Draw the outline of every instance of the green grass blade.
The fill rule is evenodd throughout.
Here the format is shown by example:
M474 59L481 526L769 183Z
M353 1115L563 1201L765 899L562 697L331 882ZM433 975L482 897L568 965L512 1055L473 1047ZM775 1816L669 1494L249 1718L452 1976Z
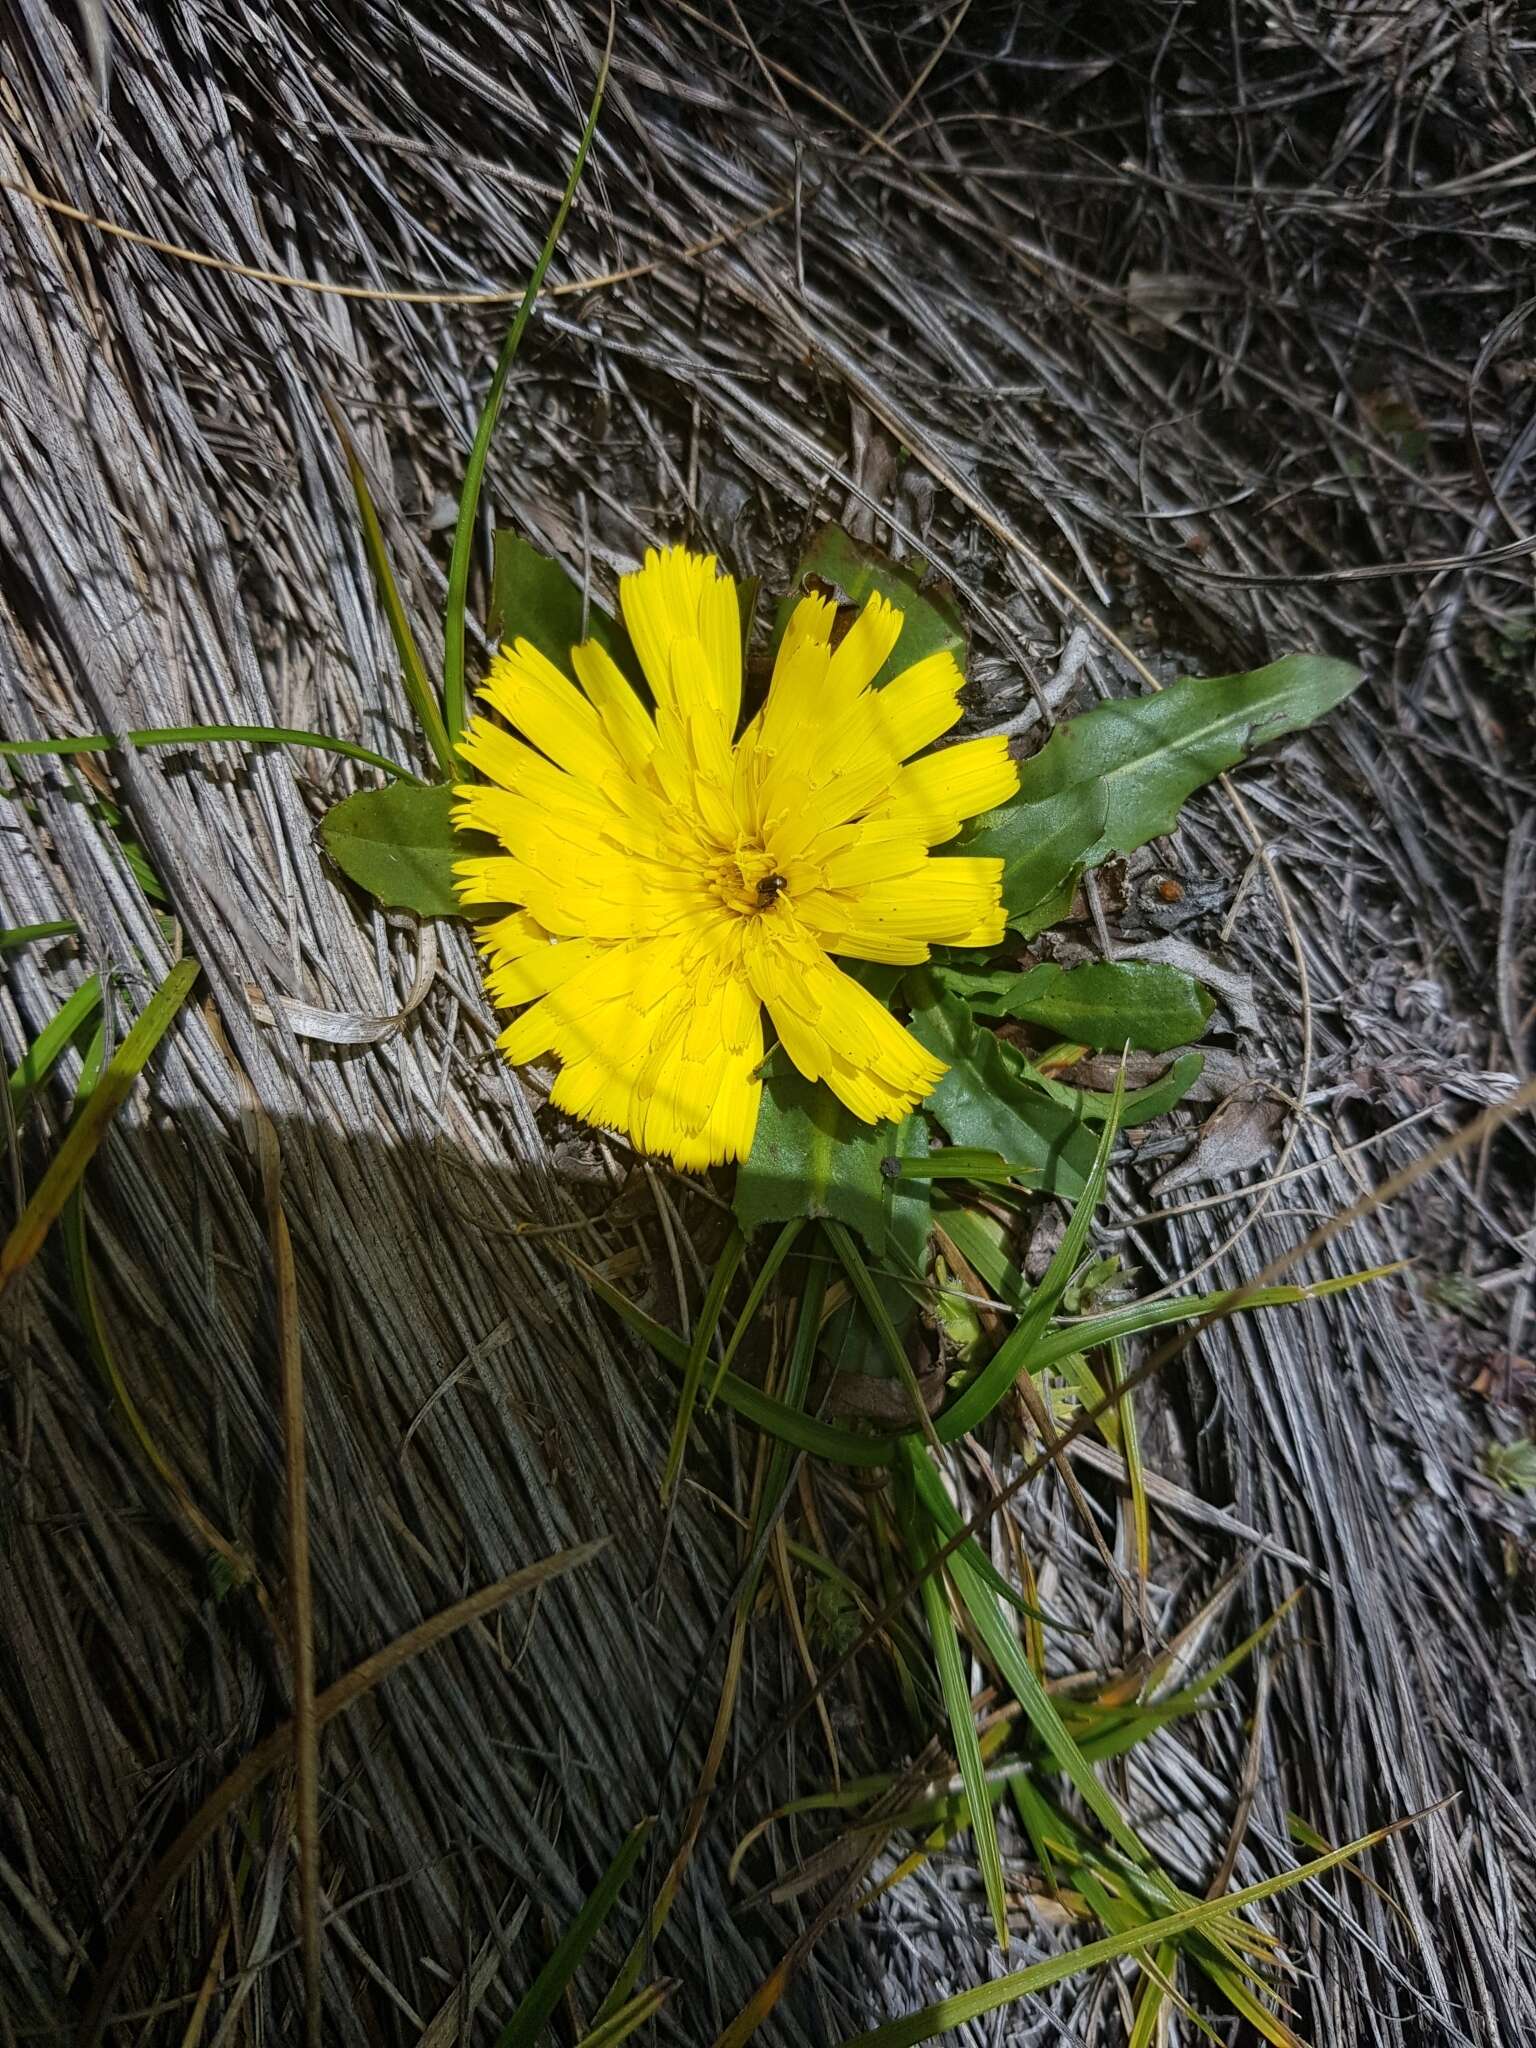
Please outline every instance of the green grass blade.
M313 731L273 726L233 724L134 729L120 735L100 734L22 741L0 741L0 756L60 756L109 751L125 746L137 749L227 741L254 744L290 744L324 750L383 770L398 779L413 783L421 779L397 762L364 746Z
M745 1626L756 1600L758 1584L790 1474L792 1447L782 1439L774 1441L756 1497L737 1603L739 1626ZM790 1416L802 1417L816 1356L829 1273L825 1259L815 1258L807 1263L784 1384L784 1408Z
M245 1585L255 1576L250 1560L202 1514L173 1464L151 1432L118 1363L97 1300L91 1264L82 1187L77 1182L65 1202L59 1224L75 1313L89 1354L145 1458L199 1540L208 1548L210 1565L216 1556L230 1584ZM103 1030L99 1024L85 1058L76 1094L76 1114L84 1107L100 1076L104 1046Z
M1118 1406L1106 1409L1098 1425L1106 1440L1110 1442L1110 1427L1120 1439L1119 1447L1125 1462L1131 1507L1134 1562L1140 1599L1145 1613L1147 1580L1150 1567L1150 1511L1139 1429L1133 1401L1128 1395ZM1108 1348L1111 1365L1111 1384L1116 1387L1126 1379L1125 1362L1121 1344L1113 1341Z
M1173 1707L1180 1714L1195 1711L1212 1692L1247 1661L1278 1627L1304 1597L1305 1588L1296 1588L1250 1634L1205 1671L1175 1692L1164 1694L1149 1711L1161 1712ZM1154 1662L1147 1675L1147 1684L1154 1690L1172 1655L1171 1650ZM1326 1850L1332 1844L1321 1841L1307 1845Z
M879 1290L846 1226L829 1218L824 1225L828 1239L873 1325L883 1351L905 1388L912 1406L914 1421L937 1451L939 1444L913 1367Z
M82 803L93 824L100 823L106 827L144 895L153 903L169 906L170 898L154 873L141 846L128 835L122 811L81 778L67 786L64 792L65 801ZM169 937L165 922L161 919L161 930Z
M338 408L326 397L325 402L340 443L358 508L365 549L401 667L403 683L409 703L445 779L452 779L458 771L454 751L438 699L415 639L393 571L381 525L358 450Z
M1006 1955L1009 1941L1006 1896L996 1821L974 1719L973 1707L958 1635L941 1573L933 1572L922 1579L920 1591L959 1770L965 1789L975 1850L983 1878L999 1949ZM939 1546L932 1540L927 1511L909 1485L897 1490L897 1510L904 1539L916 1568L925 1567Z
M1046 1885L1053 1891L1060 1889L1055 1867L1053 1835L1053 1811L1028 1772L1012 1774L1007 1787L1017 1815L1028 1836L1036 1861L1039 1865Z
M919 1496L942 1531L946 1543L961 1532L961 1517L933 1465L915 1449L913 1440L908 1438L905 1447L909 1451L908 1468ZM968 1564L987 1584L992 1591L1030 1619L1055 1627L1064 1626L1058 1620L1033 1607L1003 1578L974 1537L967 1535L960 1548Z
M711 1342L718 1327L725 1300L746 1249L746 1238L739 1229L735 1229L719 1257L690 1342L685 1362L683 1381L661 1487L662 1501L670 1500L684 1457L689 1429Z
M1018 1323L990 1361L937 1420L937 1436L946 1444L973 1430L1007 1394L1022 1371L1037 1369L1036 1349L1083 1254L1095 1210L1101 1201L1118 1124L1118 1104L1123 1094L1123 1069L1114 1094L1115 1107L1106 1119L1084 1189L1045 1275L1030 1297Z
M1262 2039L1270 2043L1272 2048L1306 2048L1304 2044L1292 2028L1261 2000L1232 1967L1193 1948L1190 1952L1190 1960L1204 1975L1237 2014L1246 2021Z
M988 1186L1030 1182L1039 1178L1039 1169L1026 1163L1008 1160L991 1148L947 1146L919 1155L894 1155L885 1162L886 1171L896 1178L923 1180L953 1180Z
M1177 1965L1177 1946L1171 1943L1161 1945L1152 1961L1151 1972L1144 1978L1133 2025L1127 2040L1127 2048L1152 2048L1162 2022L1169 1994L1167 1987L1172 1981Z
M670 1983L662 1981L641 1990L583 2036L576 2048L615 2048L658 2014L672 1988Z
M74 920L57 920L0 930L0 952L13 949L28 943L76 934L78 926Z
M846 2041L842 2048L915 2048L975 2019L1088 1969L1157 1947L1161 1942L1193 1933L1247 1905L1260 1902L1321 1875L1360 1854L1421 1816L1414 1815L1361 1837L1346 1846L1299 1867L1213 1901L1198 1902L1138 1927L1088 1944L934 2004Z
M647 1817L633 1829L539 1973L514 2015L498 2036L496 2048L534 2048L590 1947L597 1937L631 1873L655 1820Z
M795 1449L841 1464L870 1468L891 1465L904 1437L864 1435L793 1411L782 1402L734 1374L723 1372L718 1378L714 1396L747 1421ZM1163 1324L1189 1320L1221 1310L1236 1298L1227 1293L1135 1308L1047 1333L1038 1343L1030 1368L1039 1371L1075 1350ZM550 1240L551 1247L580 1274L595 1293L679 1376L686 1370L688 1345L673 1332L640 1309L622 1291L571 1250ZM1264 1289L1237 1303L1243 1309L1285 1305L1336 1292L1393 1269L1383 1268L1308 1287ZM940 1444L950 1443L976 1423L962 1420L983 1375L979 1377L934 1423ZM1007 1367L1007 1384L1017 1375ZM997 1364L996 1356L983 1373Z
M9 1078L8 1086L13 1120L19 1124L34 1092L51 1071L69 1045L101 1006L103 998L99 976L92 975L72 992L22 1056Z
M733 1332L726 1345L706 1397L706 1408L713 1405L722 1379L729 1369L737 1351L761 1307L769 1287L803 1228L806 1218L796 1218L784 1224L753 1282Z
M1322 1299L1386 1276L1398 1269L1390 1264L1317 1283L1272 1286L1251 1291L1235 1290L1138 1305L1058 1327L1040 1337L1029 1364L1033 1372L1057 1363L1070 1351L1085 1351L1176 1323L1218 1316L1229 1311L1246 1312ZM942 1416L939 1434L944 1435Z
M198 961L187 959L175 965L134 1023L72 1125L0 1251L0 1297L30 1263L98 1147L114 1114L127 1098L137 1078L201 973Z
M717 1397L748 1421L793 1448L840 1463L862 1466L888 1466L896 1452L894 1439L866 1437L796 1411L750 1383L728 1373L720 1377ZM687 1370L688 1346L676 1334L638 1308L621 1290L573 1251L550 1238L549 1246L581 1275L597 1295L679 1375Z
M558 209L500 353L476 430L461 492L449 569L445 612L444 711L449 731L456 745L465 727L465 632L467 593L476 514L491 441L510 371L575 195L594 134L607 81L615 16L610 17L609 40L601 59L588 115Z
M705 1773L694 1800L709 1796L730 1723L746 1633L788 1474L790 1453L784 1442L775 1442L759 1482L754 1484L753 1515L735 1605L735 1617L725 1679ZM647 1930L636 1940L597 2014L598 2025L617 2016L623 2001L628 1999L650 1952L669 1918L696 1835L685 1833L685 1842L652 1904ZM787 1404L802 1402L808 1389L818 1343L827 1279L827 1260L820 1256L807 1262L785 1385ZM793 1417L794 1405L786 1405L785 1412Z
M957 1594L993 1662L1015 1696L1054 1766L1071 1781L1086 1805L1126 1854L1139 1864L1146 1864L1148 1853L1099 1782L1065 1724L1058 1708L1024 1655L991 1587L964 1545L949 1556L948 1567ZM923 1450L909 1439L904 1447L907 1467L914 1487L928 1499L941 1494L949 1510L934 1517L946 1542L959 1530L960 1519L931 1468L925 1476L917 1470L919 1462L927 1463Z
M962 1531L961 1513L944 1489L944 1483L911 1438L903 1438L903 1451L914 1488L948 1543ZM987 1587L1028 1619L1051 1628L1067 1628L1068 1634L1083 1634L1082 1628L1073 1628L1053 1614L1042 1614L1002 1576L974 1536L967 1536L958 1552Z
M1018 1313L1027 1305L1031 1290L1021 1270L1006 1256L1000 1235L994 1235L982 1218L941 1192L936 1192L933 1206L934 1222L956 1251L992 1292L995 1298Z
M1060 1358L1057 1362L1062 1375L1070 1384L1085 1409L1094 1410L1105 1400L1105 1391L1082 1351L1073 1350ZM1098 1416L1094 1425L1117 1454L1121 1451L1118 1413L1111 1406Z

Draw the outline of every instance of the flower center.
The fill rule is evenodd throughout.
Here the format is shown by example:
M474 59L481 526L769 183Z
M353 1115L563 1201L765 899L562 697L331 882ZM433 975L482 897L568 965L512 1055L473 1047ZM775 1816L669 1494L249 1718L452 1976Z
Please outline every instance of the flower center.
M771 854L760 847L739 844L732 853L723 855L711 878L721 903L736 915L755 916L771 910L788 888L787 878L779 870Z

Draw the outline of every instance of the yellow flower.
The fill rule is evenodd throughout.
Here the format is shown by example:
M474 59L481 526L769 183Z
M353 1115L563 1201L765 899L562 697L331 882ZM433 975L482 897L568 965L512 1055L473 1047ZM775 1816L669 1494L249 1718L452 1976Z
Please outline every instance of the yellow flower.
M929 1092L946 1069L829 956L905 964L925 961L930 945L991 946L1004 935L1000 860L932 856L930 850L1018 785L1003 738L976 739L909 762L958 720L962 674L949 652L924 657L877 691L870 687L901 635L902 613L875 595L835 644L836 606L819 596L804 597L789 620L763 707L736 739L742 692L741 627L735 585L710 558L672 547L621 581L622 614L654 699L653 713L595 640L571 650L579 690L525 639L500 651L481 695L523 738L474 717L460 753L488 781L458 787L455 823L493 836L506 851L456 863L461 902L520 906L481 928L489 994L499 1007L525 1006L498 1041L512 1062L559 1057L553 1103L691 1169L747 1155L759 1110L764 1008L790 1060L867 1122L904 1116Z

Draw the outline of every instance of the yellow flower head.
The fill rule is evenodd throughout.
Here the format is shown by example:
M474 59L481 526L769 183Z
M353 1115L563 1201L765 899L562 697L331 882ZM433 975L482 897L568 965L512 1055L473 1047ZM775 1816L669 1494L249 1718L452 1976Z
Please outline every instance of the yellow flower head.
M764 705L736 739L742 689L741 625L735 586L712 559L672 547L621 581L622 614L655 702L651 712L604 649L593 640L571 650L579 690L525 639L500 651L481 695L522 737L474 717L460 752L488 781L457 788L456 824L492 835L506 851L456 864L461 901L521 906L481 928L489 994L500 1007L524 1006L498 1042L514 1063L556 1054L562 1064L550 1098L560 1108L692 1169L747 1155L759 1112L764 1008L790 1060L867 1122L906 1115L946 1071L831 955L910 965L926 960L930 945L991 946L1003 938L1000 860L934 856L929 851L1018 786L1004 739L977 739L910 761L958 720L962 672L948 651L918 661L876 692L871 686L901 635L902 613L875 595L834 645L835 605L816 595L799 602L783 638Z

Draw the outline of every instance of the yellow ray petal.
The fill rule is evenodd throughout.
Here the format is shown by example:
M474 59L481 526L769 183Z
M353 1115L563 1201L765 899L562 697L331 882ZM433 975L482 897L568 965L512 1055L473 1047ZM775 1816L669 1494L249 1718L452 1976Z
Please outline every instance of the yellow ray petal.
M661 1042L671 1035L685 996L676 989L663 1002L645 1007L611 1009L604 1015L601 1042L589 1031L578 1048L574 1043L551 1090L551 1102L568 1113L620 1133L638 1147L644 1147L646 1102L636 1091L636 1078Z
M1007 738L999 735L963 741L911 761L901 768L892 782L889 799L870 813L870 818L898 820L920 833L930 847L953 837L963 821L1005 802L1018 788L1018 767L1009 755Z
M499 1041L508 1058L519 1064L555 1052L567 1066L592 1057L608 1063L616 1073L633 1072L637 1040L648 1046L657 1019L676 995L683 947L678 941L623 941L591 948L577 972L520 1013Z
M764 784L763 803L766 818L807 809L801 791L808 785L816 828L821 830L856 816L886 800L903 760L947 731L961 716L959 693L963 680L952 655L942 651L916 664L879 691L867 691L827 729L810 717L781 749Z
M583 780L598 782L624 774L624 764L607 735L594 708L536 647L521 638L511 647L504 646L494 658L480 696L556 765Z
M718 571L716 559L677 547L647 551L642 568L620 580L620 597L624 620L657 704L686 714L693 702L692 688L698 679L690 675L681 693L673 668L674 647L679 640L698 639L705 650L704 702L713 711L730 739L739 716L741 685L741 626L734 580Z
M900 762L933 742L960 718L959 694L964 680L952 654L941 650L905 670L881 690L865 693L828 737L825 752L817 750L818 782L826 782L835 774L843 774L861 750L874 748Z
M1001 900L1002 862L993 858L929 855L918 872L889 881L877 881L847 894L846 922L840 931L829 932L824 941L829 951L856 957L888 959L890 944L904 940L946 945L995 945L1001 942L1007 923ZM796 905L808 922L816 913L814 903L807 907ZM864 946L878 944L881 951L865 953Z
M670 940L590 949L586 959L501 1035L503 1051L517 1061L553 1052L563 1064L550 1093L553 1104L567 1112L620 1132L645 1149L671 1157L684 1167L701 1168L746 1155L755 1128L761 1087L754 1075L762 1056L760 1010L740 974L711 970L700 979L697 942Z
M832 852L820 863L822 885L828 889L857 891L876 881L891 881L925 870L928 857L926 846L918 835L905 833L883 837L875 829L859 832L850 845Z
M461 904L506 903L523 905L547 931L560 937L586 937L613 940L660 936L672 926L708 915L716 900L691 873L561 840L551 822L524 843L524 857L507 855L478 857L455 863L456 886Z
M486 978L486 990L499 1007L507 1008L533 1002L560 986L593 960L600 949L598 941L574 939L561 942L552 942L495 966Z
M832 655L827 678L829 716L836 715L849 706L872 683L897 644L903 627L904 614L877 592L872 594Z
M755 1130L761 1086L755 1072L762 1059L761 1013L756 999L740 973L724 973L681 1006L636 1079L635 1093L643 1111L640 1139L646 1149L672 1157L680 1166L697 1169L745 1155Z
M474 931L475 942L494 966L520 958L525 954L554 943L552 935L524 910L515 910L502 917L480 923Z
M837 610L836 602L820 593L810 593L800 599L794 607L778 650L775 667L788 662L803 643L829 644Z
M456 827L487 833L499 839L503 846L531 860L531 840L553 833L570 843L581 857L593 851L661 861L667 859L670 845L655 814L625 815L589 786L569 777L560 778L568 787L555 799L510 791L490 784L457 785L451 818Z
M593 639L571 649L573 667L584 692L597 711L607 735L632 775L640 775L656 745L656 728L635 690L604 647Z
M786 652L781 648L760 720L756 721L750 744L756 752L765 757L781 757L793 751L798 756L808 729L816 731L832 655L825 641L806 634Z
M775 926L745 952L745 962L754 989L766 1007L789 1057L808 1079L822 1079L854 1114L869 1123L908 1114L945 1072L944 1064L920 1046L874 997L838 969L806 935L781 937Z
M523 900L519 890L522 877L521 865L510 855L474 856L453 864L454 886L461 906L468 908L484 904L520 904Z
M930 947L925 937L868 920L860 916L859 898L852 894L818 890L796 895L793 908L796 918L827 953L893 965L919 965L930 959Z

